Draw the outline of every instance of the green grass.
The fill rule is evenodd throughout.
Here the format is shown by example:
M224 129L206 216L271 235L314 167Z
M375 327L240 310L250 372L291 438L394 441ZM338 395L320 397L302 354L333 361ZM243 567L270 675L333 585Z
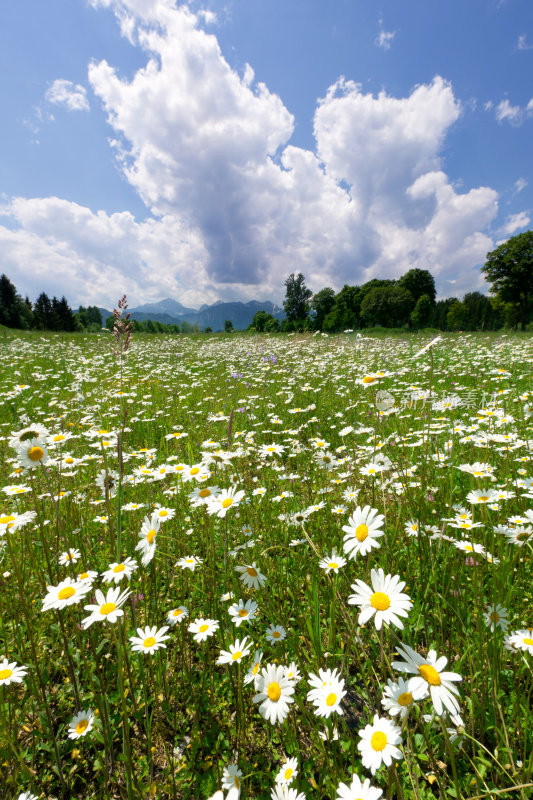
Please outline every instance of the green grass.
M340 783L350 784L354 772L390 797L421 798L529 797L533 783L532 651L504 648L504 637L531 626L531 524L508 522L533 507L520 481L531 477L531 339L525 335L452 334L420 356L415 355L431 338L425 334L390 336L374 329L359 343L355 336L137 335L122 362L112 355L110 335L4 334L2 357L2 486L28 487L22 494L3 493L0 519L31 510L37 515L22 528L1 536L0 655L28 669L21 682L1 686L0 782L8 799L28 790L40 798L209 798L221 785L225 766L238 764L243 798L268 798L284 759L296 757L299 771L291 786L309 798L336 798ZM402 758L372 775L361 761L359 733L375 716L388 717L381 701L386 682L410 677L391 667L403 642L426 658L430 648L449 660L446 669L460 674L460 725L436 717L430 697L413 704L406 718L390 717L401 729ZM347 603L357 579L369 585L372 568L400 576L412 604L401 631L392 624L376 631L374 620L358 625L359 607ZM295 664L301 675L286 720L272 725L259 713L254 684L243 681L258 651L264 652L261 667ZM384 517L379 547L327 575L319 560L343 555L343 528L357 508L368 505ZM108 592L101 573L129 557L139 566L119 587L132 590L115 625L104 621L81 627L97 589ZM47 447L51 462L28 469L8 441L12 433L36 424L45 425L51 437L72 433L72 437ZM337 670L346 692L338 713L319 718L308 696L310 676L322 669ZM91 569L99 574L82 602L57 610L40 610L48 588ZM166 645L153 654L133 653L129 639L139 627L167 625L167 613L184 604L190 616L167 631ZM206 485L243 490L245 498L221 519L190 503L192 489ZM157 533L155 557L143 567L137 546L143 521L159 506L174 512ZM200 464L219 449L205 483L184 482L174 466ZM257 618L236 628L227 609L240 599L258 603ZM246 635L252 650L240 663L216 664L221 651ZM509 630L490 632L483 616L491 603L508 609ZM95 712L94 727L75 741L68 736L69 723L80 710ZM219 620L217 632L198 644L187 626L199 617ZM247 589L235 567L254 564L267 578L263 588ZM475 489L508 491L513 495L492 504L469 504L467 494ZM461 505L482 525L468 530L451 526ZM119 471L117 495L103 495L96 478ZM475 462L490 463L493 477L477 477L458 468ZM380 414L375 407L385 389L395 400L390 413ZM265 632L270 625L282 625L287 638L270 644ZM443 410L433 404L453 394L463 403ZM526 531L518 546L498 526ZM386 458L385 472L364 475L361 470ZM282 454L260 457L262 445L282 445ZM177 566L188 555L202 560L193 571ZM75 564L59 563L69 548L81 553ZM457 542L482 546L478 554L458 549ZM317 506L299 526L292 515ZM326 450L331 456L327 466L316 459ZM418 524L418 536L408 535L407 524ZM167 465L166 475L159 479L154 471ZM354 486L357 499L342 498ZM387 373L364 385L362 378Z

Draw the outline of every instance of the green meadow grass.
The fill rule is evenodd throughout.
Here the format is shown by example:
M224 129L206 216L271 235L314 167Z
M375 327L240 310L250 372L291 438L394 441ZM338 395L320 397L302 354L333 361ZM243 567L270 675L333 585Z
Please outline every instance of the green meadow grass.
M429 335L263 335L134 336L127 354L114 356L110 335L16 334L2 331L0 565L0 786L4 798L208 798L221 788L231 798L269 798L286 759L296 759L296 776L281 798L379 797L338 788L357 775L388 798L530 798L533 784L531 521L526 512L533 508L531 338L518 335L448 334L421 354ZM393 667L400 645L407 645L429 662L431 649L448 660L444 669L458 674L460 719L436 714L431 695L408 705L408 714L390 716L381 702L388 682L414 677ZM402 580L412 605L400 628L391 623L376 630L376 616L359 625L359 606L347 603L359 580L369 586L377 569ZM244 679L261 652L259 675L270 666L292 668L292 699L285 720L272 724L260 714L255 684ZM360 734L376 715L400 728L399 757L372 772L362 761ZM109 592L102 573L132 558L137 568L116 586L130 592L115 623L101 616L86 628L87 605L98 605L95 591ZM352 559L342 548L351 516L368 506L384 517L376 548ZM319 670L336 670L342 699L328 717L321 716L307 695ZM42 610L50 589L90 571L98 574L78 603ZM220 517L191 502L192 491L207 486L244 492ZM155 652L134 652L130 638L149 628L168 626L167 637ZM47 429L38 442L49 455L27 467L31 433L15 447L8 443L15 434L39 425ZM257 616L236 627L227 609L240 600L257 602ZM218 630L199 643L188 628L197 619L217 620ZM140 535L145 520L162 508L151 549ZM217 664L222 652L246 636L246 656ZM492 631L486 620L488 608L503 606L502 626ZM266 577L263 587L246 587L247 566ZM91 722L74 739L69 736L79 711ZM168 623L168 612L186 606L175 626ZM278 640L266 634L270 626L283 627ZM466 499L475 489L484 500Z

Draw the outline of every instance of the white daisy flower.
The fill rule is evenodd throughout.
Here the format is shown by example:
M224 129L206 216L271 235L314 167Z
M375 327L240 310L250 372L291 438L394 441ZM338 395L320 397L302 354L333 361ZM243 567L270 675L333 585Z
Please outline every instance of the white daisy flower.
M251 645L247 644L248 638L246 637L241 640L237 639L234 643L229 645L229 651L221 650L220 655L217 660L216 664L226 664L239 663L242 659L244 657L249 654Z
M81 711L72 718L69 725L68 735L70 739L77 739L84 736L92 730L94 724L95 716L92 711Z
M367 505L363 509L358 505L349 520L349 525L343 526L342 530L346 533L343 546L344 553L354 560L358 554L365 555L373 548L378 548L381 546L376 540L385 534L382 528L384 521L384 516L378 514L378 511Z
M386 718L381 718L376 714L371 725L367 725L364 729L359 731L360 740L357 745L364 766L369 769L374 775L379 767L384 764L389 768L394 760L400 760L403 756L397 745L401 743L401 729Z
M208 637L213 635L219 627L219 623L218 620L198 618L193 622L189 624L188 631L194 634L195 641L200 642L205 641Z
M348 604L360 606L361 612L358 618L359 626L364 624L375 615L375 624L376 630L380 630L383 623L388 625L392 624L401 629L405 626L399 617L407 617L412 605L410 598L401 591L405 586L405 582L400 580L399 576L385 575L383 569L379 568L378 570L372 569L371 574L372 589L359 579L350 587L356 592L348 597Z
M138 627L137 631L138 637L133 636L129 637L131 644L131 648L133 652L141 652L145 654L152 654L157 650L161 648L166 648L164 641L170 637L166 633L169 626L164 626L158 630L156 626L152 627L147 626L143 629Z
M436 650L430 650L426 658L406 645L397 646L398 653L406 660L392 663L393 668L417 676L409 679L409 689L415 700L421 699L429 690L436 713L441 716L445 707L452 714L459 714L460 708L456 697L459 693L454 683L463 680L459 674L452 672L442 672L448 661L444 656L437 658Z
M272 724L284 721L289 713L289 706L294 700L294 685L285 675L284 666L269 665L261 671L258 681L258 694L253 697L253 703L259 703L259 713Z

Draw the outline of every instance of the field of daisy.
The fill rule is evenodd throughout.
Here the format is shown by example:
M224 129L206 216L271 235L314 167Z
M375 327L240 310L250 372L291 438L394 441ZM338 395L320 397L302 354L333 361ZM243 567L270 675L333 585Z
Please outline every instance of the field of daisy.
M531 797L533 785L532 655L533 429L531 412L533 340L521 335L380 336L262 335L133 336L127 350L109 334L45 335L2 331L0 566L0 795L7 800L102 798L348 800Z

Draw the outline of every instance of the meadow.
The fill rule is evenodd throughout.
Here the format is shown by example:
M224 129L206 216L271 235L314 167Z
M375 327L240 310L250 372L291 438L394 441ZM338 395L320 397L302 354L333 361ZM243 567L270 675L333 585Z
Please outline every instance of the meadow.
M533 538L532 338L516 334L396 335L133 335L127 350L110 335L14 333L2 330L0 565L0 794L5 799L113 798L248 798L349 800L532 797L533 775L531 559Z

